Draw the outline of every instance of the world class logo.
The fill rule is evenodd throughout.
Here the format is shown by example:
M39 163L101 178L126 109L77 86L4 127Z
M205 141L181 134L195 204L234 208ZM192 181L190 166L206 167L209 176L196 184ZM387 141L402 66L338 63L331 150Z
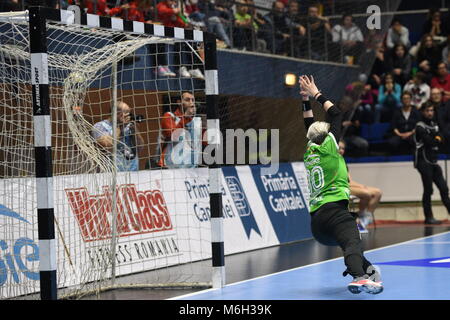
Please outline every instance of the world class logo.
M117 226L117 231L120 237L123 237L146 233L165 231L174 229L172 223L163 194L158 190L154 190L138 191L134 184L118 185L116 194ZM84 241L91 241L107 239L112 236L112 232L113 196L112 191L109 186L103 186L103 194L91 195L85 187L70 189L65 190L70 205L74 213L80 229Z

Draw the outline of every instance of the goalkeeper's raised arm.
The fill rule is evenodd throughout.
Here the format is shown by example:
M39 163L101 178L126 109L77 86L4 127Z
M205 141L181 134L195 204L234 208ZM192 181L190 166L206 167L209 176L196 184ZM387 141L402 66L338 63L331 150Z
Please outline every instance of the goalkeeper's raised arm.
M339 141L341 132L342 115L339 109L328 99L320 92L315 83L313 76L309 77L304 75L299 78L300 88L300 94L302 95L303 103L303 115L308 139L318 144L320 144L328 133L328 130L335 137L336 141ZM314 121L313 113L310 106L309 97L312 97L322 104L330 119L330 123L326 124L322 122L316 122L313 127L309 130Z

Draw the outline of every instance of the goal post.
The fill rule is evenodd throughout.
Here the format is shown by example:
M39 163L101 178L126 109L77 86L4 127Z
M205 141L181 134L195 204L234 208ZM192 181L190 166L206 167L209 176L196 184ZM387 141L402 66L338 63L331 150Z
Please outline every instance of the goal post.
M53 179L52 160L51 127L49 89L49 81L46 34L46 20L41 7L31 7L28 16L29 22L31 70L32 97L34 136L35 169L39 244L39 261L40 297L44 300L57 300L56 255L53 197Z
M220 163L214 160L209 166L209 190L211 215L212 259L213 268L212 283L214 288L219 288L224 286L225 282L224 239L222 201L221 178ZM206 95L207 113L208 143L217 150L222 147L220 144L220 124L218 108L218 92L219 94L216 46L215 37L211 34L207 34L205 45L205 55ZM211 151L210 158L214 159L214 151Z
M177 28L86 14L75 17L76 12L31 6L27 12L0 14L0 139L0 183L0 228L4 236L2 249L9 247L13 254L3 253L6 263L1 264L0 293L1 298L34 297L38 292L41 299L55 299L67 296L80 296L120 287L222 287L225 283L224 246L220 164L214 160L204 164L165 170L133 154L140 171L119 169L117 155L124 145L120 138L113 138L113 151L109 153L100 148L93 134L96 129L94 124L110 115L112 137L121 137L117 116L119 100L133 106L133 118L139 111L144 113L142 123L135 122L134 137L141 134L143 142L134 148L150 159L156 155L164 110L173 112L179 102L171 94L181 95L186 91L202 97L210 159L214 159L214 150L220 147L220 127L217 101L219 92L215 37L207 32ZM159 45L165 46L165 55L184 56L185 61L174 62L172 57L166 57L166 65L180 68L183 64L194 70L198 67L204 71L204 78L182 78L180 74L160 79L155 63L161 54ZM195 219L196 209L209 206L209 226ZM199 189L208 188L207 194L190 192L188 185ZM195 62L202 57L195 50L200 47L204 50L204 61Z

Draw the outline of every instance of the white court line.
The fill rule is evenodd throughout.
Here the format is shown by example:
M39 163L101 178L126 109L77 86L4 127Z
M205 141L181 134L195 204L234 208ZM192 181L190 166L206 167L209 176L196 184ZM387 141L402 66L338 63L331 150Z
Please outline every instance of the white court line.
M247 282L261 279L272 276L306 268L311 267L325 263L331 262L339 259L343 259L343 257L339 257L319 262L304 266L293 268L278 272L257 277L229 284L223 287L228 287L236 285ZM364 254L371 252L377 251L402 245L410 243L418 240L427 239L448 234L450 234L450 231L433 235L419 238L410 240L387 246L369 250L364 252ZM221 290L223 288L211 288L213 289L208 289L196 292L167 299L165 300L175 300L192 296L206 293L217 290Z
M436 242L421 242L413 243L410 245L425 244L450 244L450 241L438 241Z

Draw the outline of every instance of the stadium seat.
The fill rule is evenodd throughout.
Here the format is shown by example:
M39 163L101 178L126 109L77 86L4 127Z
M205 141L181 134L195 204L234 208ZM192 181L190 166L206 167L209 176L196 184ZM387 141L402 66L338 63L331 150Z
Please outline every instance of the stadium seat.
M360 133L361 137L365 139L370 142L370 124L361 124L360 131Z
M381 143L385 141L385 136L388 131L389 131L391 126L390 123L376 123L371 125L370 124L369 133L369 140L368 138L369 143Z

